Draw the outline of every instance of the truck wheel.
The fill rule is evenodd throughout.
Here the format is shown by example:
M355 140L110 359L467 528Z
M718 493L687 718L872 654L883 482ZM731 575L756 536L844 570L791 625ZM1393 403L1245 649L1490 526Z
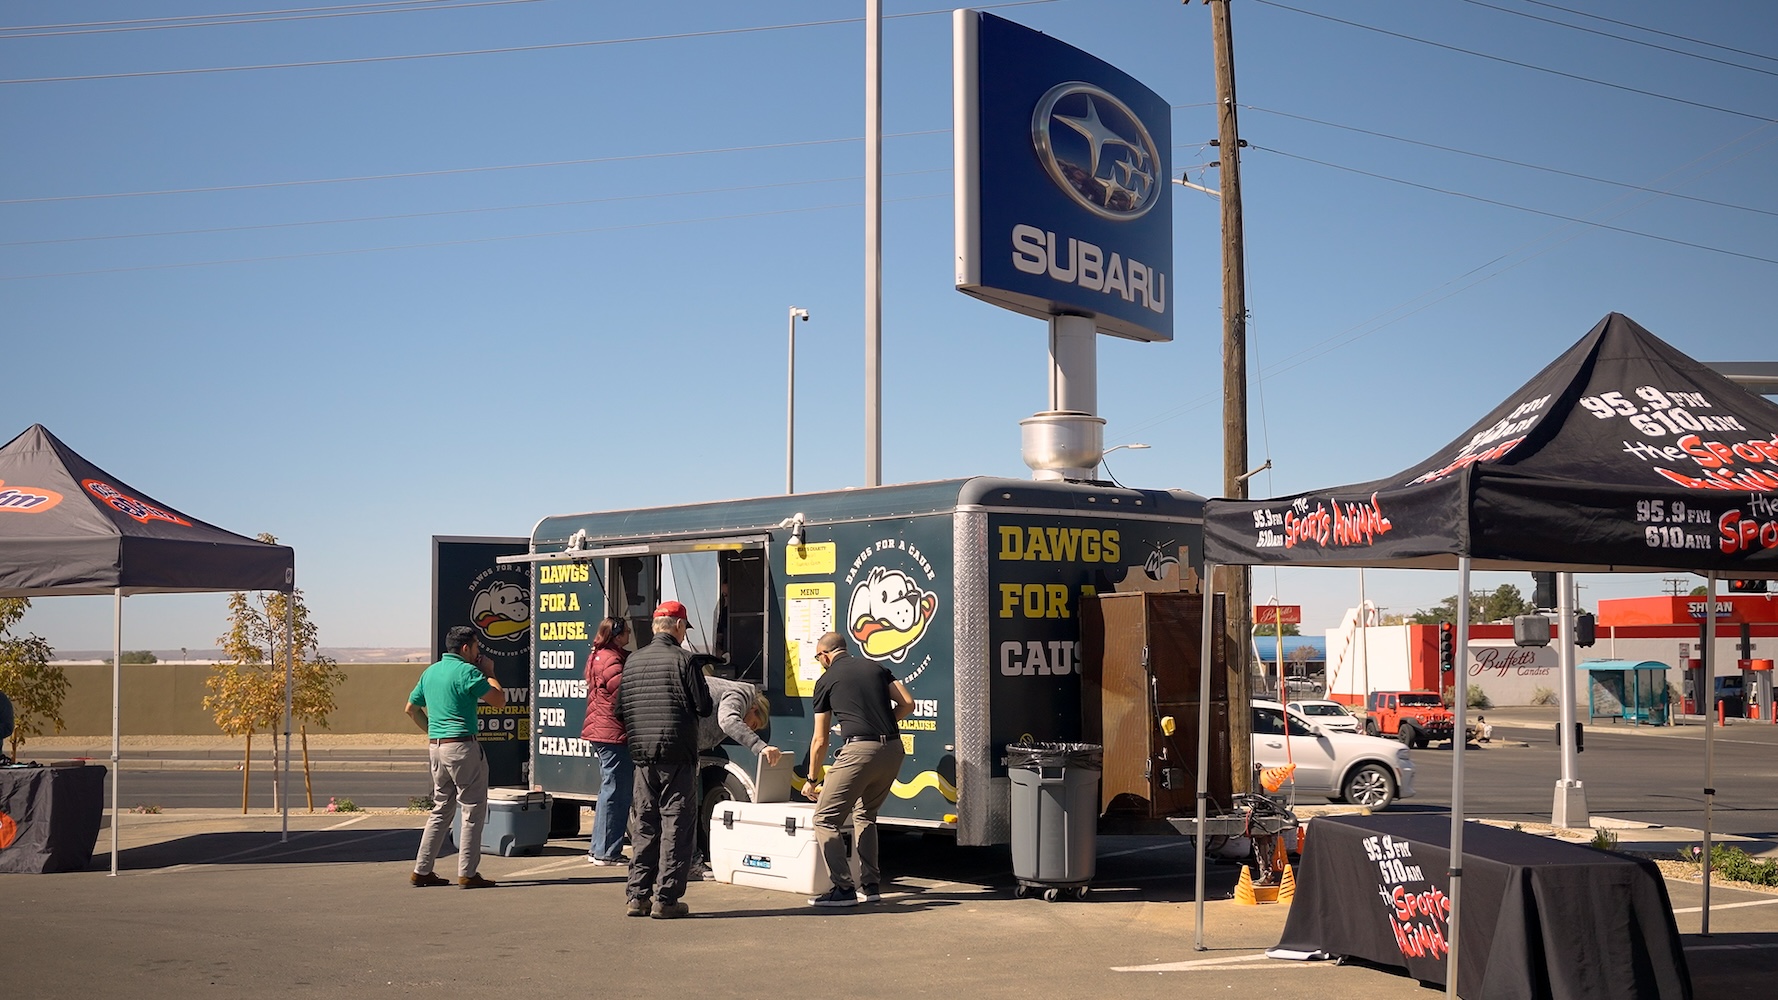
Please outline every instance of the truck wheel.
M1357 768L1347 777L1343 790L1343 796L1347 802L1376 810L1386 808L1395 798L1395 780L1382 765L1375 763L1366 763Z
M700 776L702 794L699 811L700 836L707 835L719 803L727 801L750 801L750 792L737 777L717 768L705 768Z
M1367 718L1364 722L1364 732L1368 735L1374 737L1380 736L1380 730L1375 720Z
M1415 746L1419 735L1417 728L1411 724L1404 722L1399 725L1397 736L1403 745L1411 748Z

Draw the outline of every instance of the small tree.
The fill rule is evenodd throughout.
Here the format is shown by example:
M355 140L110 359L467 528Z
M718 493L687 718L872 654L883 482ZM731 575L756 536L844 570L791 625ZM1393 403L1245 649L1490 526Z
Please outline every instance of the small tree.
M301 741L306 800L309 811L314 810L311 775L311 762L307 742L308 728L311 723L319 729L329 729L329 715L336 709L335 690L345 677L335 660L319 653L318 629L311 620L299 589L295 593L292 633L295 655L292 671L293 684L291 698L292 717L297 722ZM284 629L286 597L280 592L267 595L264 604L266 615L278 630Z
M283 713L283 678L271 664L272 650L263 612L264 594L260 595L261 608L255 608L244 591L229 595L230 631L217 640L224 658L213 666L205 686L212 692L203 699L203 707L211 712L219 729L227 735L245 737L242 791L242 812L247 812L250 781L252 739L255 732L274 731ZM276 768L277 746L273 739L274 764Z
M69 683L62 668L49 662L53 651L47 642L34 634L18 637L10 635L12 626L19 622L30 605L28 598L0 599L0 692L5 692L15 706L14 728L10 742L10 755L15 759L27 736L45 734L46 723L58 734L64 727L61 711Z
M261 731L275 732L284 712L286 668L292 679L290 694L291 715L300 727L307 808L313 812L311 764L307 744L308 724L327 729L329 716L336 707L334 691L345 676L334 660L319 653L317 632L299 590L294 591L294 621L290 628L291 642L285 643L287 599L283 592L260 592L251 600L245 592L230 595L230 632L218 640L224 655L207 682L214 694L205 698L205 707L215 713L219 727L231 735L246 735L249 758L252 734ZM248 765L244 764L243 807L245 811ZM260 534L259 541L276 543L275 536ZM279 752L274 735L274 764Z

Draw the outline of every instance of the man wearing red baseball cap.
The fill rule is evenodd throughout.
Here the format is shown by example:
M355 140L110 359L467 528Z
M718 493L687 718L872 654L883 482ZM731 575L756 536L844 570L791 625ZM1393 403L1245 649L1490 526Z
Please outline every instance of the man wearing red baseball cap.
M628 658L614 708L628 732L628 745L634 764L632 815L634 822L633 857L627 886L628 916L668 919L686 916L690 909L681 899L687 884L696 843L699 718L711 715L712 703L702 672L695 668L683 642L690 627L685 607L679 601L664 601L654 610L652 640Z

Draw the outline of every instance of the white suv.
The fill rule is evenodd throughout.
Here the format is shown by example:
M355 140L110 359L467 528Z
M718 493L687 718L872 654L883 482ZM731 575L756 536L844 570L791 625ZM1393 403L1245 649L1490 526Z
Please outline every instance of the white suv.
M1293 700L1287 703L1291 712L1304 718L1325 731L1358 733L1362 730L1360 720L1343 704L1329 700Z
M1252 756L1256 765L1267 769L1295 763L1294 792L1306 796L1322 796L1382 810L1398 798L1413 797L1414 766L1408 749L1397 741L1363 735L1329 731L1292 712L1289 718L1289 733L1286 737L1284 709L1277 701L1252 701Z

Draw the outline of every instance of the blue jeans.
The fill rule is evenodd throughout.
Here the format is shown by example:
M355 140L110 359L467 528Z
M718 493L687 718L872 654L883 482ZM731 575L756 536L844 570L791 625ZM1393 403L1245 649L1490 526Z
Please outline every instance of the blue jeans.
M631 808L633 789L633 764L627 744L591 743L600 765L600 787L589 848L590 856L602 859L616 859L622 856L622 844Z

